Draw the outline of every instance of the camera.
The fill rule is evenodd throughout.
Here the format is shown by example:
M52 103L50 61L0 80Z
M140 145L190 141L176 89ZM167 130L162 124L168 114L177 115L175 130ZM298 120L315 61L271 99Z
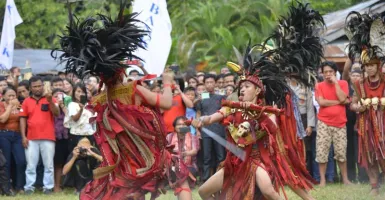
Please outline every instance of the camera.
M180 129L179 127L179 132L183 134L185 134L191 131L190 128L191 127L181 127Z
M87 149L83 147L79 147L79 154L83 156L87 155Z

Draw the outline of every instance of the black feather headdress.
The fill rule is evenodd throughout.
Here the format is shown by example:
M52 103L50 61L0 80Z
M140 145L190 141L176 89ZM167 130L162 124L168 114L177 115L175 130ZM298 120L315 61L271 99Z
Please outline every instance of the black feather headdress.
M58 51L63 52L58 58L61 62L66 63L65 68L66 72L72 72L81 78L89 74L99 76L105 83L109 80L116 80L117 75L121 75L128 66L121 62L126 59L141 59L132 53L139 48L144 48L144 44L143 37L147 35L148 31L140 29L137 24L142 22L134 18L139 14L137 13L125 14L126 3L121 3L119 13L116 19L114 20L107 16L100 14L94 17L90 17L82 21L75 17L70 13L70 22L67 27L67 31L64 35L60 37L60 44L61 48L53 50L52 55L55 59L53 52Z
M262 89L262 91L260 94L260 98L264 98L265 104L270 105L276 104L280 107L284 107L286 103L285 97L289 88L288 83L287 85L285 74L279 66L271 59L273 51L266 51L265 46L257 45L250 48L250 43L246 49L246 53L244 57L243 65L244 71L240 82L247 80L252 82Z
M279 24L273 33L265 42L271 41L275 44L275 49L271 50L272 60L289 76L295 77L300 82L308 86L313 86L315 83L315 73L322 60L323 54L323 47L318 33L324 28L325 24L322 15L320 15L318 11L313 10L309 8L309 4L304 4L297 2L295 7L294 3L290 6L288 15L287 17L283 17L279 20Z
M385 57L383 52L385 49L385 15L381 16L380 14L374 13L376 14L370 13L360 14L359 12L353 11L348 14L346 19L345 26L345 32L347 36L350 40L348 46L347 45L349 57L352 61L353 60L359 59L363 65L368 64L378 64L379 68L382 59L383 63Z
M308 86L314 85L316 80L315 75L316 70L320 63L323 56L323 48L318 33L325 25L323 18L318 12L308 8L308 4L304 5L297 1L297 6L291 5L289 13L287 17L282 17L277 28L270 37L266 40L263 45L257 45L250 48L250 44L246 47L246 52L243 58L243 68L236 67L234 63L229 62L228 65L233 69L237 69L242 74L241 79L253 82L263 90L261 94L265 100L265 103L269 105L276 104L280 107L284 107L286 102L286 96L290 89L285 78L289 76L293 76L300 82ZM272 41L275 48L271 49L267 43Z
M346 18L345 23L345 32L347 36L350 40L348 46L347 45L348 51L348 55L350 59L354 60L355 58L359 58L361 54L364 49L369 49L373 46L370 45L370 31L371 25L375 19L379 15L371 15L367 13L363 14L358 13L360 12L353 11L351 12L350 12Z

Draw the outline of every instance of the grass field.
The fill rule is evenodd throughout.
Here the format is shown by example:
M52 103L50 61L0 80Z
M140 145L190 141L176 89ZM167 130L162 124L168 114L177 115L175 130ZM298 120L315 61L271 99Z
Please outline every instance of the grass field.
M329 185L324 188L320 188L316 187L311 193L317 200L385 200L385 186L381 190L381 195L376 198L369 196L370 186L366 184L357 184L350 186L345 186L338 184ZM75 200L79 198L73 194L73 190L68 189L63 192L50 195L45 195L40 192L36 192L36 193L30 196L23 195L19 195L15 197L0 197L1 200ZM172 200L176 199L171 190L167 194L163 195L158 198L160 200ZM287 189L288 200L300 200L294 193ZM193 190L193 199L198 200L200 199L198 195L197 190ZM148 195L146 199L150 199Z

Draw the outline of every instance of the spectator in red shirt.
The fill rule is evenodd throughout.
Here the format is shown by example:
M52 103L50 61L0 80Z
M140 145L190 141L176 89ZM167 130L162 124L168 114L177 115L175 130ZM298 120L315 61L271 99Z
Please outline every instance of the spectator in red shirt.
M326 183L325 176L330 146L333 142L334 148L334 159L338 161L338 165L341 172L343 182L346 186L352 183L347 178L346 159L347 142L346 129L346 121L347 123L345 104L348 104L350 101L348 97L349 92L348 89L348 83L344 80L337 80L336 74L337 70L336 63L327 61L321 64L321 70L323 74L324 81L316 85L315 97L320 106L320 109L318 115L317 134L316 139L316 160L319 164L320 178L320 186L323 187Z
M20 134L19 117L19 112L20 104L17 98L15 90L13 87L9 87L3 90L3 96L4 102L0 102L0 149L3 153L6 159L6 165L5 163L6 171L7 183L5 188L1 188L6 195L14 195L9 189L11 188L11 168L16 171L15 177L12 177L12 182L15 183L15 190L19 191L23 189L25 177L24 178L25 166L25 156L24 149L22 145L22 139ZM11 161L12 155L15 161L14 165Z
M35 191L33 185L36 179L36 169L39 159L40 154L43 161L44 169L43 190L44 194L50 194L54 186L54 162L53 162L55 151L55 141L54 120L54 116L59 116L59 108L52 96L52 91L43 91L43 81L41 77L33 76L29 81L32 96L25 99L22 105L22 108L20 112L20 129L27 162L26 177L25 194L31 194ZM28 132L27 129L27 124L28 126Z
M177 116L185 116L186 112L186 107L191 108L194 106L192 101L182 92L178 84L175 84L175 89L173 89L173 94L172 107L168 110L164 111L163 116L167 132L168 133L174 132L173 122Z

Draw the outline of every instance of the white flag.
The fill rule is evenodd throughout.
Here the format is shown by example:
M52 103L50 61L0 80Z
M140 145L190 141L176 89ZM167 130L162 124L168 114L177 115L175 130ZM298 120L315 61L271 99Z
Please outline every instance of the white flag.
M145 61L144 66L148 72L147 73L160 75L163 71L165 67L168 58L172 43L171 34L172 27L170 18L168 13L166 0L135 0L133 6L133 12L140 13L137 18L147 24L148 28L143 25L140 26L150 31L149 37L143 38L146 42L146 50L141 49L135 52L135 55L141 58Z
M15 4L13 0L7 0L5 8L5 12L1 37L0 48L0 69L10 69L12 66L13 57L14 45L14 41L16 37L15 31L15 27L19 24L23 22L18 12Z

